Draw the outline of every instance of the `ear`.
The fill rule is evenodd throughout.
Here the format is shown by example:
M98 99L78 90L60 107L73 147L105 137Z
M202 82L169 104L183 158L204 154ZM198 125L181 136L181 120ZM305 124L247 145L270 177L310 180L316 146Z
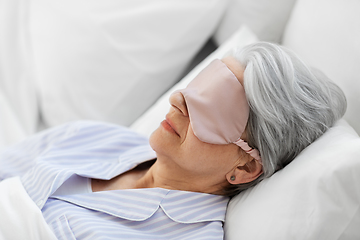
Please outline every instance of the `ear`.
M262 164L260 163L256 160L252 158L250 161L242 165L237 165L233 170L226 174L226 178L229 183L232 184L241 184L250 182L258 178L263 172Z

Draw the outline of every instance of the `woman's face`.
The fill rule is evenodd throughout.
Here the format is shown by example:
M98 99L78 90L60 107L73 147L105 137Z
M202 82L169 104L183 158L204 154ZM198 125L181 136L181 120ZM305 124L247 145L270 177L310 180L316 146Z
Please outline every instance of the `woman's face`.
M158 161L162 161L170 167L169 169L176 169L175 172L190 177L194 175L201 177L210 177L215 180L225 180L224 176L235 168L244 157L248 157L239 147L234 144L219 145L206 143L201 141L195 136L191 126L186 103L182 94L179 92L171 95L169 100L171 107L165 119L150 137L150 144L157 153ZM221 59L235 75L242 84L243 68L235 59L229 57Z

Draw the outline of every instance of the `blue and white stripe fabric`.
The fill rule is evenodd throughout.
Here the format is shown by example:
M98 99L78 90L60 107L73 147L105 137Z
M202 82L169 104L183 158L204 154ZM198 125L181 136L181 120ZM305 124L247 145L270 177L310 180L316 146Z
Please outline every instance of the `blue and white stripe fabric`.
M59 239L223 239L223 224L228 198L222 196L157 188L121 190L67 195L54 195L57 189L68 179L74 175L87 178L110 179L135 167L143 162L157 157L148 144L148 139L125 128L110 124L87 121L82 121L61 126L36 135L2 153L0 157L0 180L6 178L14 176L21 176L22 184L31 198L42 211L46 221Z

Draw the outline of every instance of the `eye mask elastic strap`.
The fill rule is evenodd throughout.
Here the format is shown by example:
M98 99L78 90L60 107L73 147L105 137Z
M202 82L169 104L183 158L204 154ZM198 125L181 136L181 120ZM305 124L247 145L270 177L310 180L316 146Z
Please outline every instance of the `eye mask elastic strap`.
M258 150L256 149L251 148L248 144L248 143L241 139L238 140L233 143L235 144L241 148L247 153L253 157L255 159L261 164L262 164L261 158Z

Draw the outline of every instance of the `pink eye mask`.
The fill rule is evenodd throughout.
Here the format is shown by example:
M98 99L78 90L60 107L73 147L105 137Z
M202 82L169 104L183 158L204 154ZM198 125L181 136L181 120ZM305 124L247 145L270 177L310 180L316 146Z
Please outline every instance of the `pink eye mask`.
M195 135L200 140L207 143L216 144L225 144L234 143L240 147L254 158L259 161L261 160L258 150L252 148L244 141L240 138L245 129L249 115L249 108L244 89L236 77L221 60L217 59L212 62L191 81L185 89L179 90L184 96L187 106L191 125Z

